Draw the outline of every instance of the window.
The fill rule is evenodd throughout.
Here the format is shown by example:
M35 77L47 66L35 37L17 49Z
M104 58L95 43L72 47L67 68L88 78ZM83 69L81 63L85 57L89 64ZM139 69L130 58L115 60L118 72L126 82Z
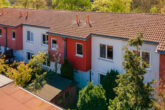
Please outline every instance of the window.
M100 44L100 57L103 58L109 59L113 60L113 46L102 44Z
M0 52L2 49L1 48L1 44L0 47Z
M140 56L140 52L139 52L135 50L133 50L133 52L136 56Z
M104 80L105 75L101 74L100 75L100 84L103 84L103 78Z
M135 50L132 51L136 54L134 55L138 55L141 56L144 61L148 64L150 64L150 54L151 53L147 52L144 51L136 53L138 52Z
M12 31L12 40L15 40L16 35L15 37L15 31Z
M2 37L2 29L0 29L0 37Z
M111 46L107 46L107 59L113 59L113 47Z
M76 56L81 56L82 58L83 54L83 45L78 43L76 45Z
M42 43L46 45L48 45L48 35L43 34L42 39Z
M102 58L106 58L106 45L102 44L100 44L100 57Z
M146 52L142 52L142 59L148 64L150 64L150 53Z
M50 66L50 58L49 57L45 59L44 65L46 66Z
M52 39L52 41L51 45L52 43L51 47L52 49L56 49L57 47L57 41L54 39Z
M27 32L27 41L33 42L34 41L33 34L32 32L28 31Z
M33 56L33 54L29 52L27 52L27 59L30 60Z

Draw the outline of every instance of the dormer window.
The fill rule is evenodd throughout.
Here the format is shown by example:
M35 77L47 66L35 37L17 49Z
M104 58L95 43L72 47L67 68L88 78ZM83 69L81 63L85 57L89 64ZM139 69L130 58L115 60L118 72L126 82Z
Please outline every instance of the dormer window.
M12 40L15 40L16 36L15 35L15 31L12 31Z

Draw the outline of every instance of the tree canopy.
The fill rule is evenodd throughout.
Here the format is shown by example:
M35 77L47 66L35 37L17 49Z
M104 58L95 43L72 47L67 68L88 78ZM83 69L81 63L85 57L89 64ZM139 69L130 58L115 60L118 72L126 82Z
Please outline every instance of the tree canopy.
M0 8L5 7L9 7L10 5L9 1L7 0L0 0Z
M52 0L52 8L55 9L71 10L73 10L86 11L90 11L91 10L91 6L92 2L91 4L90 0Z
M143 35L141 34L135 39L130 39L129 41L129 45L134 47L136 48L136 52L134 52L130 50L127 48L124 49L125 51L123 58L124 58L123 65L126 72L120 75L119 74L119 79L117 79L118 86L114 89L117 95L114 100L110 100L109 109L110 110L147 110L152 107L153 107L153 103L152 96L153 89L151 86L151 82L147 83L144 83L144 76L146 73L147 72L146 69L149 65L141 58L139 54L140 50L139 46L142 46L142 41L141 39Z
M94 11L105 12L130 12L131 4L132 0L95 0L93 4L92 8Z
M79 110L105 110L107 109L106 100L105 93L104 89L100 86L99 85L95 86L91 83L88 84L88 85L79 92L79 96L77 105Z

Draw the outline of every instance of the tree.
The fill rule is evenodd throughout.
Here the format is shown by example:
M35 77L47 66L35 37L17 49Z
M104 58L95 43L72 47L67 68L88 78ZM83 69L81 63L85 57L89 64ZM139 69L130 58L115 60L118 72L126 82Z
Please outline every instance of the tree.
M112 89L118 86L117 85L116 80L119 73L117 73L119 72L115 70L111 70L111 71L107 73L105 77L103 78L102 85L105 90L106 94L106 97L109 101L109 99L113 99L117 96L114 90Z
M6 73L8 77L12 78L15 82L17 84L23 87L25 87L27 84L28 83L30 82L32 77L31 76L32 69L28 67L28 66L23 63L25 62L21 62L21 63L17 68L17 70L12 68L8 68L8 69L7 73Z
M42 67L44 63L46 58L45 59L46 53L44 52L39 52L38 55L33 55L33 58L29 61L27 65L28 65L28 68L29 66L32 70L32 75L38 74L42 74Z
M155 97L154 106L155 110L165 110L165 76L164 75L161 75L160 79L159 77L159 81L155 82L155 90L154 99Z
M0 59L0 74L3 73L5 73L6 72L8 67L5 63L4 57L3 57L1 58Z
M152 98L153 96L152 91L153 93L153 89L151 86L151 82L149 83L144 84L144 76L146 73L146 69L149 65L141 58L139 54L140 50L139 46L142 46L143 42L141 39L143 35L144 34L140 34L137 38L133 39L130 39L128 42L129 45L134 47L136 48L136 52L134 52L130 50L127 48L124 49L125 51L123 58L124 58L123 64L125 71L126 72L120 75L119 74L119 79L117 80L118 86L114 89L117 95L118 95L114 100L110 100L109 109L110 110L146 110L152 107L153 107L153 102Z
M55 67L55 72L57 73L59 68L59 64L61 59L61 53L60 53L57 51L56 50L53 56L54 63Z
M68 59L64 59L64 62L61 66L61 76L68 78L72 80L73 78L73 74L74 70L71 64Z
M130 12L130 9L132 0L95 0L92 6L92 10L96 11L105 12Z
M71 10L88 11L92 10L91 9L91 4L90 0L52 0L52 8L55 9Z
M10 5L9 1L7 0L0 0L0 8L7 7L11 6Z
M30 8L39 9L43 9L47 8L47 4L46 0L20 0L22 1L18 0L12 0L13 6L13 7L24 8Z
M86 87L79 92L79 96L77 106L79 110L105 110L107 109L106 100L105 93L104 89L100 86L99 85L95 86L91 83L89 83Z
M37 9L43 9L47 8L47 2L44 0L32 0L31 5L32 3L32 8Z
M20 0L22 1L18 0L15 0L13 3L13 7L22 8L31 8L31 4L32 0Z

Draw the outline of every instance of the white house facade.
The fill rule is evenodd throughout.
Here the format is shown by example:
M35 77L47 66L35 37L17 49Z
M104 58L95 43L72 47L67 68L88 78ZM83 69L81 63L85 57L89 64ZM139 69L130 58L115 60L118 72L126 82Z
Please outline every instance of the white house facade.
M91 72L92 70L92 82L95 84L100 84L101 77L99 76L104 75L106 75L106 73L113 69L113 70L117 70L120 74L125 72L123 71L125 71L122 65L123 59L124 50L123 49L127 44L129 42L122 40L109 38L105 38L97 36L98 37L92 37L92 67ZM159 58L160 58L158 53L156 51L157 45L153 45L144 43L142 47L140 47L141 51L140 53L142 54L142 52L146 52L150 55L148 56L147 56L149 60L150 68L147 69L148 72L147 73L145 76L144 82L149 82L153 80L157 80L159 77ZM112 46L112 50L109 50L110 51L112 51L113 52L108 55L108 47L108 45L110 49ZM101 48L102 45L105 45L105 57L100 54L104 54L104 48ZM134 50L134 48L130 47L129 48L130 50ZM108 56L111 57L112 58L108 58ZM110 55L111 54L113 55Z

